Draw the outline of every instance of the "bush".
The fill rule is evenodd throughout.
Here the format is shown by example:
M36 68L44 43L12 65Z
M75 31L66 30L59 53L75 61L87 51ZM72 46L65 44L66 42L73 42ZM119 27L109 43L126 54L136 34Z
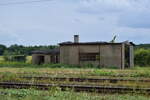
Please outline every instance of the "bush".
M26 60L26 56L24 55L13 55L7 56L9 55L5 56L4 55L4 60L7 61L14 61L25 62Z
M93 75L106 76L112 76L116 75L116 73L112 71L108 71L96 69L92 72L89 72L89 74Z
M135 51L135 64L141 66L150 66L150 49L139 49Z

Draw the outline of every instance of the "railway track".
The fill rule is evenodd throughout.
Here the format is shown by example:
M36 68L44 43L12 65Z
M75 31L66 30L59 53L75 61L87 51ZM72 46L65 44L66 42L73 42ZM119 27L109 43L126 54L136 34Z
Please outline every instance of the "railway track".
M80 92L84 91L85 92L91 92L106 93L137 93L150 95L150 88L134 88L124 87L120 87L104 86L97 86L81 85L75 85L59 84L41 84L25 83L18 83L10 82L12 83L8 82L0 82L0 87L3 88L9 88L22 89L26 89L34 87L34 88L38 89L47 90L53 87L60 87L62 91L69 89L73 89L75 91Z
M131 82L150 82L150 80L143 79L145 80L141 79L124 79L118 78L120 79L116 78L73 78L69 77L71 78L59 77L23 77L21 78L30 79L42 80L46 80L61 81L67 81L74 82L72 81L79 82L105 82L106 81L112 83L116 83L121 81L128 82L126 81Z

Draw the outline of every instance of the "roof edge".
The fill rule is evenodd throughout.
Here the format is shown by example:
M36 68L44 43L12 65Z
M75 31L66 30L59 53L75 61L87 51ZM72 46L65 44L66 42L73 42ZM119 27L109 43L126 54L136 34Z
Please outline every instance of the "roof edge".
M102 42L82 42L78 43L70 42L62 42L64 43L59 43L60 46L65 45L118 45L122 44L135 45L133 42L127 42L129 43L123 42L118 43L120 42L116 43Z

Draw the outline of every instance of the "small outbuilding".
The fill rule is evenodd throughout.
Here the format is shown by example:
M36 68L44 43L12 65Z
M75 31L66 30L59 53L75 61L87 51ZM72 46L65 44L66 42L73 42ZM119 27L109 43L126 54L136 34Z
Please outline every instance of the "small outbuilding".
M33 62L34 64L51 63L59 63L73 65L78 65L82 66L84 65L91 64L95 66L104 67L102 68L112 67L121 68L119 69L129 68L134 66L134 45L132 42L128 42L128 41L118 43L102 42L79 42L79 37L80 36L76 35L74 37L74 42L64 42L59 44L59 48L47 51L34 51L32 57L33 55Z
M55 63L59 63L59 55L60 51L59 53L59 48L54 48L56 49L48 50L37 50L32 52L32 63L35 64L40 64Z

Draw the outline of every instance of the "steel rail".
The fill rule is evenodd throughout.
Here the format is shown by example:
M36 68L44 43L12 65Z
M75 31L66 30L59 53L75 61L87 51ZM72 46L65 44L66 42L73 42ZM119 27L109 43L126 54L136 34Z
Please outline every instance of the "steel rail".
M116 82L121 81L136 82L150 82L150 80L143 79L145 80L141 79L125 79L111 78L79 78L67 77L69 78L65 77L22 77L20 78L32 79L43 80L47 80L62 81L69 81L84 82L102 82L106 81L112 83L118 83Z
M59 84L41 84L25 83L20 83L10 82L12 83L8 82L0 82L0 87L3 88L8 88L23 89L31 88L33 87L37 89L47 90L53 87L60 87L62 91L63 90L64 91L68 89L73 89L75 91L80 92L84 91L85 92L91 92L106 93L137 93L150 95L150 88L138 88L124 87L120 87L104 86L100 86L84 85L75 85Z

